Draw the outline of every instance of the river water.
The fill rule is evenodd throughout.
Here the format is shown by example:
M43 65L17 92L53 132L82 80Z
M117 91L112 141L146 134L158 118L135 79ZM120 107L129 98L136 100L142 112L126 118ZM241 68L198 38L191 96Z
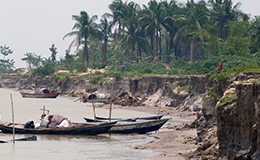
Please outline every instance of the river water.
M115 134L110 135L108 134L100 134L102 135L90 136L77 136L55 135L37 135L37 141L18 141L15 143L0 143L0 160L19 160L23 159L30 160L53 159L72 160L98 160L102 159L109 160L130 160L143 159L158 154L148 150L139 150L131 149L138 145L144 144L153 140L153 137L148 134L131 134L127 135ZM41 109L44 105L46 109L50 110L50 114L58 114L69 118L71 121L76 122L85 123L83 117L93 118L93 109L91 103L74 102L74 99L67 97L59 96L55 99L22 98L19 92L12 90L0 88L0 121L12 122L12 109L11 96L12 98L14 113L14 119L15 123L24 123L30 120L34 120L35 124L40 122L39 118L42 113ZM146 116L150 115L147 113L129 110L116 109L112 111L112 117L126 118L131 117ZM108 117L109 110L97 106L96 111L97 116ZM10 141L13 137L12 134L8 134L0 133L0 140ZM23 138L33 135L25 135L17 134L14 138Z

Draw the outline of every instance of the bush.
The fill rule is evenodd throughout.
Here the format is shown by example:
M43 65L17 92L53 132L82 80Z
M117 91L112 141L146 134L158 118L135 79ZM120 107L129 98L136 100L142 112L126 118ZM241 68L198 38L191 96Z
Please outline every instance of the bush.
M43 66L38 67L35 71L36 73L36 74L42 77L44 76L51 75L55 72L55 64L53 63L47 63Z

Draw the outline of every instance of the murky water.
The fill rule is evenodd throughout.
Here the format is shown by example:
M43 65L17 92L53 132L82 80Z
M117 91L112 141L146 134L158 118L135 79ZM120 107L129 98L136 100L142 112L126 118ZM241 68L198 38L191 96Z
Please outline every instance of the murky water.
M78 160L97 160L104 159L108 160L140 159L144 159L155 154L151 151L139 150L130 149L134 147L134 146L147 143L153 139L147 135L132 134L128 135L112 134L113 135L105 134L94 136L77 136L55 135L37 135L37 141L19 142L18 140L15 144L9 143L4 143L0 144L0 159L9 160L19 160L24 159L28 160L47 159ZM24 123L30 120L34 120L35 124L40 122L39 118L42 113L41 109L44 105L46 109L50 110L50 114L59 114L68 117L71 121L85 123L83 117L93 118L93 109L91 103L74 102L73 98L59 96L55 99L44 99L22 98L19 92L13 90L3 89L0 88L0 121L12 122L11 95L13 100L14 114L15 123ZM117 109L112 111L112 116L124 118L130 117L147 116L149 115L146 113L128 110L123 110ZM108 117L109 112L108 109L100 108L96 108L96 112L97 116ZM12 134L6 134L0 133L0 140L12 140ZM21 138L30 136L32 135L23 135L17 134L15 138Z

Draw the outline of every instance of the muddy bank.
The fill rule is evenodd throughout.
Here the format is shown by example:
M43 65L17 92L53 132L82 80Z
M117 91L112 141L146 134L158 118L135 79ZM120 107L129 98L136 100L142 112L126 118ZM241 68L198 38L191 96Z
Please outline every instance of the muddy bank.
M197 129L193 127L189 127L192 123L197 117L195 113L185 112L179 112L176 108L168 107L167 106L163 107L158 110L158 107L137 106L135 107L123 107L119 105L113 105L113 110L119 109L132 110L144 112L148 113L152 115L158 115L156 114L164 115L163 119L164 118L171 118L161 129L155 132L148 133L147 136L150 137L151 141L149 141L145 144L133 146L130 147L135 150L152 150L157 156L146 157L145 159L150 160L156 160L160 159L165 160L170 160L175 159L182 160L186 160L190 156L187 154L194 152L202 144L197 142ZM105 105L104 108L109 108L109 105Z

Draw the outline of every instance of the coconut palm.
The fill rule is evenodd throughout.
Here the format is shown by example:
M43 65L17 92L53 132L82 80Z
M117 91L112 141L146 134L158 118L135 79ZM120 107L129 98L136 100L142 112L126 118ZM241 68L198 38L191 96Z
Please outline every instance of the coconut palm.
M27 57L23 58L21 58L22 61L26 61L26 63L28 63L30 69L32 65L35 60L35 55L36 57L35 53L29 52L27 52L23 55Z
M164 25L167 32L166 36L165 34L166 42L166 46L167 60L167 64L169 64L171 60L171 53L175 52L175 57L177 60L179 51L178 48L179 48L178 45L173 43L173 40L175 35L178 29L176 24L175 26L175 20L173 19L173 15L174 16L178 13L179 9L180 9L175 0L172 0L169 4L166 0L166 2L164 2L164 5L166 13L164 20ZM174 48L174 52L173 50Z
M174 41L180 43L181 41L184 42L187 50L186 53L186 60L188 60L188 55L190 55L190 61L192 62L196 54L196 49L198 44L198 40L200 40L203 44L204 40L204 37L207 35L205 30L202 28L203 24L204 23L209 19L209 15L204 5L204 10L203 8L202 10L200 5L193 2L195 1L192 0L191 1L187 1L186 6L187 7L182 8L182 14L176 15L175 17L176 19L175 24L179 24L181 25L176 34L175 35Z
M121 33L124 29L125 26L122 23L122 21L126 14L126 8L127 2L124 3L122 0L114 0L108 7L112 13L113 14L106 13L105 16L113 18L112 22L109 27L113 27L115 28L114 35L114 42L116 45L117 41L120 41L121 39L121 35L124 33ZM121 60L120 62L122 66L123 64L124 57L123 54L123 43L120 48L121 52Z
M144 27L144 30L147 36L150 38L151 54L153 56L153 60L154 62L157 58L157 57L156 53L159 53L158 52L158 37L161 37L160 33L165 31L165 28L162 21L162 15L164 11L163 8L163 3L157 3L157 1L153 0L151 0L148 4L148 6L144 5L143 6L144 8L140 14L140 18L138 19L138 23ZM156 52L155 54L154 51L155 39L157 43L156 46Z
M139 38L136 31L138 27L137 22L138 18L137 16L141 9L139 5L133 2L131 2L127 4L126 10L126 14L123 20L122 21L123 25L125 26L125 30L122 32L124 33L122 38L121 43L123 42L127 44L127 52L128 54L130 49L131 51L131 58L132 62L134 61L134 57L135 45L138 38ZM128 59L128 63L129 61L129 53L127 57Z
M69 51L74 43L77 47L77 48L81 45L82 41L84 43L83 56L82 60L84 61L86 65L86 69L87 71L89 66L89 62L88 43L88 38L93 35L95 34L97 26L94 22L97 18L97 15L95 15L91 17L84 11L82 11L81 10L80 15L74 15L73 14L72 19L76 21L76 22L72 29L73 31L65 35L63 39L67 37L68 36L76 36L71 43L69 47Z
M108 37L110 36L111 32L111 23L113 22L107 20L109 19L105 16L105 13L102 17L101 21L100 19L100 23L98 27L98 28L100 31L103 37L103 41L102 54L102 65L103 67L107 65L107 49Z
M254 17L251 27L252 44L252 47L251 47L253 50L253 52L258 52L260 49L260 16L255 16L257 17Z
M218 36L219 38L223 38L225 41L228 35L228 31L227 27L228 21L234 21L238 20L238 19L241 14L241 13L239 10L241 3L236 3L233 7L233 4L232 0L209 0L209 4L210 4L212 8L211 13L211 22L217 24Z

